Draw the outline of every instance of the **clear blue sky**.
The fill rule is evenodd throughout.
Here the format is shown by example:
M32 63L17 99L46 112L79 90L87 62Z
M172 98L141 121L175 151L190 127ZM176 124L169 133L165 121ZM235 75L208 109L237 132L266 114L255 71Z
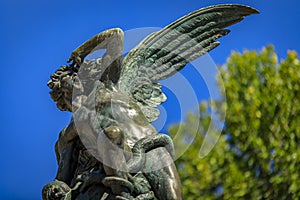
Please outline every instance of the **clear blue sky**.
M230 28L232 32L221 40L221 45L209 54L217 64L223 64L232 50L259 49L268 44L274 44L280 58L285 58L287 49L293 49L300 52L299 29L300 15L299 11L300 1L296 0L283 1L279 0L266 1L258 0L179 0L125 1L106 1L94 0L90 1L66 0L59 1L55 0L0 0L0 7L0 46L1 68L0 79L1 103L2 107L0 117L1 121L0 170L0 199L26 199L30 200L41 199L42 186L54 178L57 166L55 161L54 144L61 129L69 122L70 114L58 111L50 98L46 84L51 73L66 61L73 49L93 35L99 32L112 27L119 27L125 30L144 27L162 27L190 12L205 6L222 3L237 3L250 5L260 10L261 14L249 17L241 23ZM170 116L168 123L176 122L176 118ZM203 99L208 97L204 94L198 98ZM198 91L205 90L205 86ZM172 107L171 103L165 107Z

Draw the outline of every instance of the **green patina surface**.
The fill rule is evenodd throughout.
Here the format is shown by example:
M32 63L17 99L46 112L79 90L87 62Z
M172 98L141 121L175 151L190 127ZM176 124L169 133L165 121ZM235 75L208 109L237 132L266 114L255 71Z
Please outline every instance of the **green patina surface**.
M259 12L251 7L239 5L217 5L195 11L181 18L159 31L148 36L123 59L123 31L118 28L107 30L96 35L73 51L69 59L70 65L61 67L52 75L48 85L52 90L50 94L59 109L72 112L73 116L69 125L61 131L59 138L55 146L56 155L58 163L58 171L55 180L44 187L42 192L44 200L57 199L157 199L165 200L182 199L180 180L173 159L174 151L172 141L168 136L157 133L150 123L159 117L158 105L167 100L158 82L173 75L188 63L218 46L217 39L229 33L225 28L242 20L244 17ZM87 55L98 49L107 49L103 57L93 60L83 60Z

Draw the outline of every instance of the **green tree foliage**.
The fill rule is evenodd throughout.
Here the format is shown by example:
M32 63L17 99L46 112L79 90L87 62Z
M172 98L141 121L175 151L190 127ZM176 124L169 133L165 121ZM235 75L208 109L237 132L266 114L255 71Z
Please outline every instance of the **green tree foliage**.
M246 51L242 54L235 52L230 56L225 66L221 67L221 75L226 91L222 94L223 102L204 102L199 105L200 117L189 113L186 123L170 127L170 133L174 136L180 131L184 137L192 134L195 129L195 125L200 121L197 134L191 146L176 162L182 182L185 199L265 199L298 199L300 195L300 147L298 143L300 139L300 64L295 51L289 51L286 59L279 62L273 47L269 45L259 53L255 51ZM211 121L210 109L212 105L219 107L226 107L226 114L225 127L215 146L211 152L203 158L199 158L199 151L205 134ZM183 137L176 145L177 147L187 142Z

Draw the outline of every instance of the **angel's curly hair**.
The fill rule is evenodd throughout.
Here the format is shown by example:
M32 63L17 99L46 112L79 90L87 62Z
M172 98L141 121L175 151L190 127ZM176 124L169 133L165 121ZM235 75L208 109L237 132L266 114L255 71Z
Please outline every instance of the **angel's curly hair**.
M71 67L63 65L58 69L57 69L54 74L51 74L49 82L47 83L48 87L53 91L50 91L50 95L53 100L57 103L56 105L60 110L65 111L72 111L72 95L73 87L75 80L77 76L77 70Z
M92 85L94 81L100 79L101 59L95 60L86 60L80 65L80 71L78 67L68 66L65 65L56 70L55 73L50 76L50 80L47 84L52 91L50 91L51 98L56 102L56 105L59 110L72 112L72 98L74 98L73 90L75 86L77 91L81 91L81 95L82 94L88 95L92 89Z

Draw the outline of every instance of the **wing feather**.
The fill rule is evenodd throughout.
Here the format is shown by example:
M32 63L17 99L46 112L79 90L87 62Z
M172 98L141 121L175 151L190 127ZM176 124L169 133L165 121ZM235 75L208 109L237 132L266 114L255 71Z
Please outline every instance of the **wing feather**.
M258 11L248 6L231 4L211 6L193 12L181 18L167 26L161 30L150 35L146 38L136 47L127 54L122 63L122 69L119 84L119 89L133 98L140 104L145 115L150 121L154 121L158 117L159 113L156 107L167 99L161 90L161 86L157 82L171 76L184 67L189 62L205 54L219 45L217 39L228 34L230 31L224 28L239 22L247 15L258 13Z

